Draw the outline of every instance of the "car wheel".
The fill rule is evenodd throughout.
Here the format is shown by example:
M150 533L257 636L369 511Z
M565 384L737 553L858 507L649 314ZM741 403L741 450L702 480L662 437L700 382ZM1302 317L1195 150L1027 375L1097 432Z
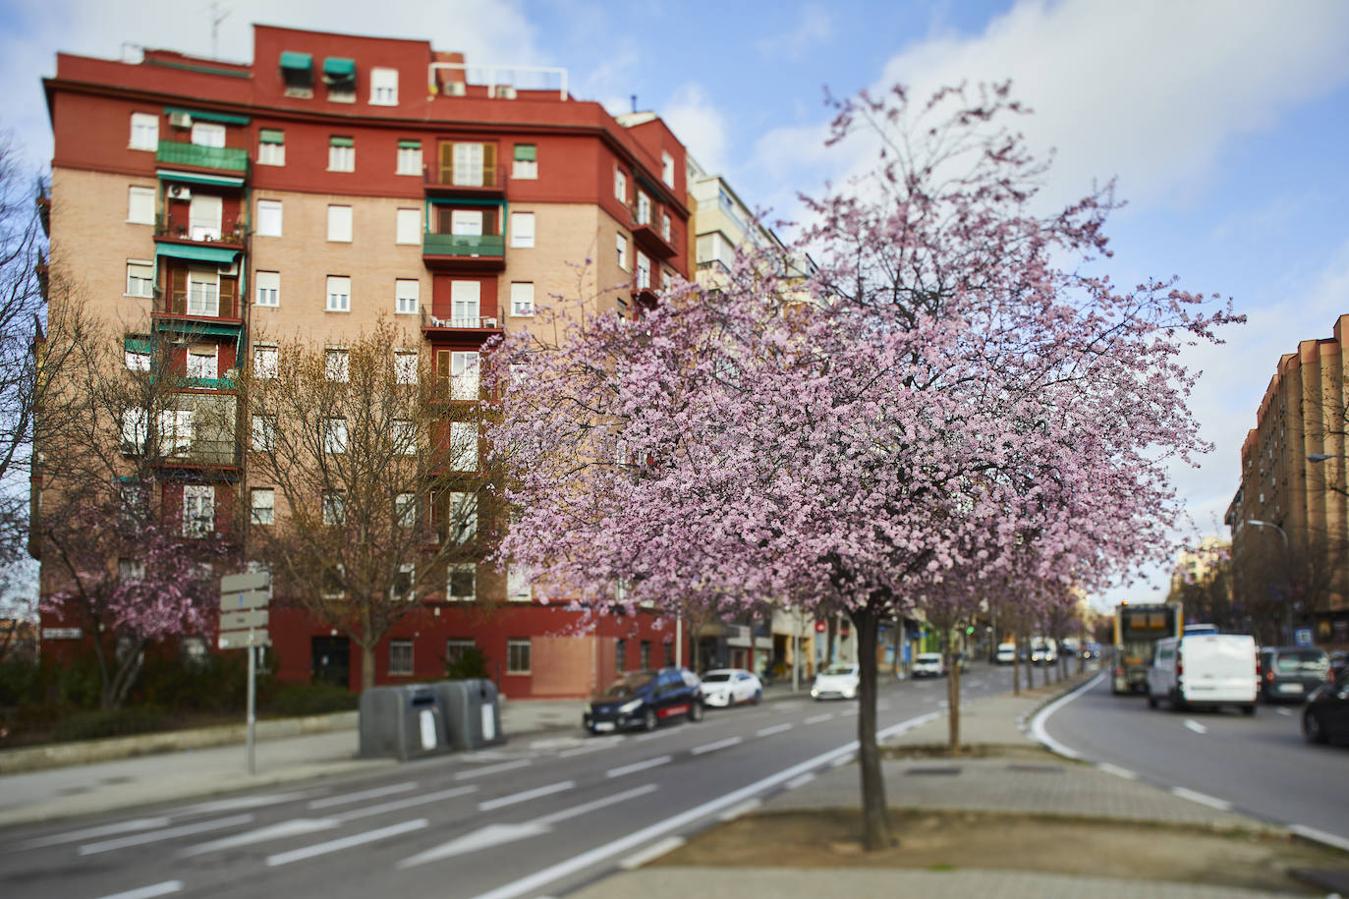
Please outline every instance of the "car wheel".
M654 709L647 708L643 714L642 723L642 729L647 732L654 731L659 723Z
M763 697L763 693L762 689L758 689L754 694L751 700L752 705L757 705L761 702Z
M1256 707L1254 703L1242 706L1242 713L1247 716L1254 716L1256 712Z
M1158 702L1156 697L1150 693L1148 694L1147 700L1149 708L1154 709L1158 708Z
M694 700L690 705L687 715L687 719L691 722L697 723L703 719L704 708L701 702Z
M1302 727L1304 737L1308 743L1322 744L1328 742L1328 736L1318 716L1312 710L1308 710L1303 714Z

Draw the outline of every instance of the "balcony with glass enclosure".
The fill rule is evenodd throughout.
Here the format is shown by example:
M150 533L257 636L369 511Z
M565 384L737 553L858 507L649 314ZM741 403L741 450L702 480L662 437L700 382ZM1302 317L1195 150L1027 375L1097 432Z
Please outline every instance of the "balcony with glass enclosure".
M427 220L427 229L423 235L423 259L428 268L442 270L473 271L502 271L505 266L504 204L493 201L452 200L432 202Z

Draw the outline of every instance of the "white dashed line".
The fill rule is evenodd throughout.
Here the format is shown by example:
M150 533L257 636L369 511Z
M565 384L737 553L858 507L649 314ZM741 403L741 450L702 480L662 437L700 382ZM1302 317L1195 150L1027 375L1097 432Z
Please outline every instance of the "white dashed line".
M756 732L756 737L765 737L791 730L793 726L791 723L785 723L764 728Z
M461 780L486 776L497 773L529 766L532 762L527 759L523 759L459 772L455 776L455 780Z
M480 811L488 811L525 802L537 798L573 789L576 785L574 781L568 780L535 788L495 799L480 802L478 806Z
M23 844L25 847L32 848L51 846L131 832L151 830L166 827L172 822L169 817L151 817L136 819L33 839Z
M1109 763L1098 763L1097 768L1103 772L1128 780L1137 780L1138 776L1135 772Z
M266 860L267 866L274 867L331 853L400 835L422 829L428 826L428 819L415 819L409 821L339 839L269 856Z
M803 724L808 725L832 720L834 717L834 713L824 713L826 714L816 715L804 720Z
M1224 811L1229 811L1233 808L1231 802L1181 787L1172 787L1169 791L1178 797Z
M652 845L624 859L619 866L625 870L632 870L669 853L681 847L685 842L684 838L677 836L671 836Z
M725 739L693 748L690 752L695 756L740 744L743 738L737 736Z
M183 881L173 880L138 888L102 897L100 899L153 899L157 897L173 894L181 891L183 887Z
M179 837L244 825L252 822L255 817L251 814L240 815L124 837L79 846L79 855L91 855L123 848L172 839Z
M637 772L669 763L673 759L669 754L654 758L615 768L606 771L606 778L614 778Z
M338 821L346 822L406 809L434 802L440 802L479 791L477 785L469 785L373 805L351 810L334 816Z
M619 748L627 738L620 737L601 740L597 740L588 745L563 751L557 754L557 758L570 758L608 749Z
M1277 714L1287 717L1292 715L1292 713L1289 709L1283 708L1279 708L1275 710Z
M327 808L374 798L411 791L417 787L417 782L406 782L338 796L315 800L308 803L308 808L313 810Z
M1184 726L1188 729L1198 734L1206 734L1209 728L1192 719L1186 719L1184 722Z

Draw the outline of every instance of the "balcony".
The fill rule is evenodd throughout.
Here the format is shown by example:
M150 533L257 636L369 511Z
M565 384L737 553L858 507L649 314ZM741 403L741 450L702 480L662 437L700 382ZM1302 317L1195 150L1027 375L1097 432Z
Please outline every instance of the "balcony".
M507 179L505 166L483 167L432 166L424 166L424 189L426 194L432 196L462 196L500 198L505 196Z
M638 246L650 256L660 259L669 259L679 252L672 242L664 236L653 222L640 222L634 213L634 223L631 229L634 240Z
M505 240L503 235L497 234L473 235L462 235L425 232L423 242L423 255L425 264L431 268L445 268L459 270L498 271L505 269Z
M156 160L158 164L245 174L248 168L248 153L244 148L221 147L209 147L189 143L160 140Z
M421 310L421 322L423 331L428 337L437 334L446 335L454 333L466 333L471 336L475 334L484 337L501 332L502 328L499 317L478 315L467 316L437 317L422 305Z
M238 401L234 395L176 394L172 409L161 412L155 423L158 429L157 464L172 468L221 467L234 468L240 464L240 447L236 435Z
M155 297L154 312L159 330L186 330L206 334L232 334L242 326L240 305L236 296L202 291L184 290L172 290Z
M243 249L245 226L243 219L239 217L222 222L220 227L194 226L184 222L171 220L161 214L156 216L154 236L157 241L178 243L201 244L239 250Z

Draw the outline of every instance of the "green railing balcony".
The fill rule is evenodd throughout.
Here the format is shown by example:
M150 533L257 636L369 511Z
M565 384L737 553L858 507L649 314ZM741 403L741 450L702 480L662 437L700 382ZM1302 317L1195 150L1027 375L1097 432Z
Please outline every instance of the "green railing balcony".
M480 257L504 257L505 244L503 235L462 235L431 233L424 233L423 254L430 256Z
M159 164L178 165L243 173L248 169L248 151L242 148L203 146L189 143L160 140L156 159Z

